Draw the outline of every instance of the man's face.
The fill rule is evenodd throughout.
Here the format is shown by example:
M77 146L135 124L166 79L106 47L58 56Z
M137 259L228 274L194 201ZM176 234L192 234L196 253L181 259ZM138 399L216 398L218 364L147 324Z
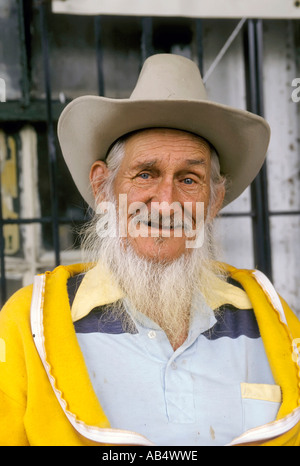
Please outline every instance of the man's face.
M125 154L114 183L114 193L117 200L120 194L126 194L128 207L134 203L142 203L147 207L148 213L160 206L160 214L170 214L170 205L174 203L181 206L183 212L184 205L189 206L194 227L196 223L196 202L204 202L206 214L210 196L210 148L206 142L189 133L175 130L153 129L141 131L133 135L126 141ZM152 230L149 223L147 236L128 237L130 243L138 255L151 259L170 261L179 257L186 249L187 238L183 228L178 237L173 229L169 230L169 237L163 234L163 227L157 223L156 229L160 231L155 233L155 226L152 222ZM133 213L129 208L127 214L127 226L129 231ZM152 235L157 233L158 237Z
M206 141L189 133L177 130L161 129L150 129L135 133L126 140L125 154L113 184L114 195L118 203L121 195L125 195L127 208L126 215L128 241L137 254L145 258L160 261L171 261L181 256L187 249L187 243L190 239L183 227L178 234L178 229L170 230L165 235L165 229L160 223L143 225L144 235L130 235L131 229L130 225L136 211L129 206L142 204L149 213L158 210L161 215L170 215L170 208L172 204L181 207L181 214L189 212L194 230L198 224L199 205L204 206L204 218L206 218L210 197L210 172L211 168L210 147ZM91 180L95 179L103 167L103 162L95 162L91 172Z

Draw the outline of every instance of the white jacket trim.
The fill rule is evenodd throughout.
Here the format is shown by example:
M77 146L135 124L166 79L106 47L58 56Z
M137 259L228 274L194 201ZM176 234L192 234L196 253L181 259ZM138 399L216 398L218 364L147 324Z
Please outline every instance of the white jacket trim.
M255 270L252 274L258 283L262 288L269 298L274 308L278 313L280 317L281 322L286 326L289 332L291 340L292 348L292 357L293 361L297 364L299 371L300 369L300 356L299 347L297 343L299 343L299 339L294 339L289 329L284 310L278 294L277 293L274 287L270 281L261 271Z
M249 430L229 443L227 446L231 446L244 444L249 443L266 441L284 434L297 425L300 421L300 407L297 407L288 415L281 419L250 430Z

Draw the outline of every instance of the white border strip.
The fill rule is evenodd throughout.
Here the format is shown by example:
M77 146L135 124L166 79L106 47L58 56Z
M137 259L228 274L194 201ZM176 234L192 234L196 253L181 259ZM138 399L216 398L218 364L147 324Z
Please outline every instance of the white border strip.
M296 2L291 0L226 0L135 0L52 0L52 12L57 13L92 15L116 15L139 16L156 16L202 18L264 18L293 19L300 18L300 8L296 6Z
M36 347L52 387L59 402L69 421L76 430L82 435L90 440L103 444L120 445L154 446L154 444L140 434L133 432L114 429L110 429L100 428L96 426L90 426L77 419L74 414L68 411L66 401L63 399L62 394L55 386L55 380L50 371L50 367L46 359L45 342L43 328L43 311L45 283L46 279L45 275L39 275L34 278L31 311L31 327Z

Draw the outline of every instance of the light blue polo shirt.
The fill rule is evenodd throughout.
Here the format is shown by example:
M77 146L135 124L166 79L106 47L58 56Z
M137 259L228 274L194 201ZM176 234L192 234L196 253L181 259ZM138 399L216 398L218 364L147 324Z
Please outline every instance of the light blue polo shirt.
M130 333L123 329L122 323L109 317L109 307L103 313L103 305L94 308L86 315L74 323L79 344L83 353L94 389L112 427L138 432L158 446L216 446L225 445L249 429L275 420L280 404L280 388L275 385L252 309L239 309L226 302L216 316L199 292L193 302L191 323L188 338L181 347L174 351L165 334L155 323L141 315L134 320L135 328ZM127 311L131 316L130 305L123 297Z

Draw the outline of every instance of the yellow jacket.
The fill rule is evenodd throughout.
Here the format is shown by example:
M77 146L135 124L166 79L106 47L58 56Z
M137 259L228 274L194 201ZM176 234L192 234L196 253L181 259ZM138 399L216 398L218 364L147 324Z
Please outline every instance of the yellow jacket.
M53 271L36 277L34 285L20 290L11 297L0 313L0 446L13 446L29 445L38 446L133 445L151 446L150 442L138 433L111 429L107 419L93 390L73 326L66 285L68 278L82 272L84 265L59 266ZM231 277L242 284L252 303L275 381L282 389L282 402L276 421L246 432L229 445L236 445L300 446L300 375L298 346L300 348L300 322L276 292L264 275L257 271L240 270L227 266Z

